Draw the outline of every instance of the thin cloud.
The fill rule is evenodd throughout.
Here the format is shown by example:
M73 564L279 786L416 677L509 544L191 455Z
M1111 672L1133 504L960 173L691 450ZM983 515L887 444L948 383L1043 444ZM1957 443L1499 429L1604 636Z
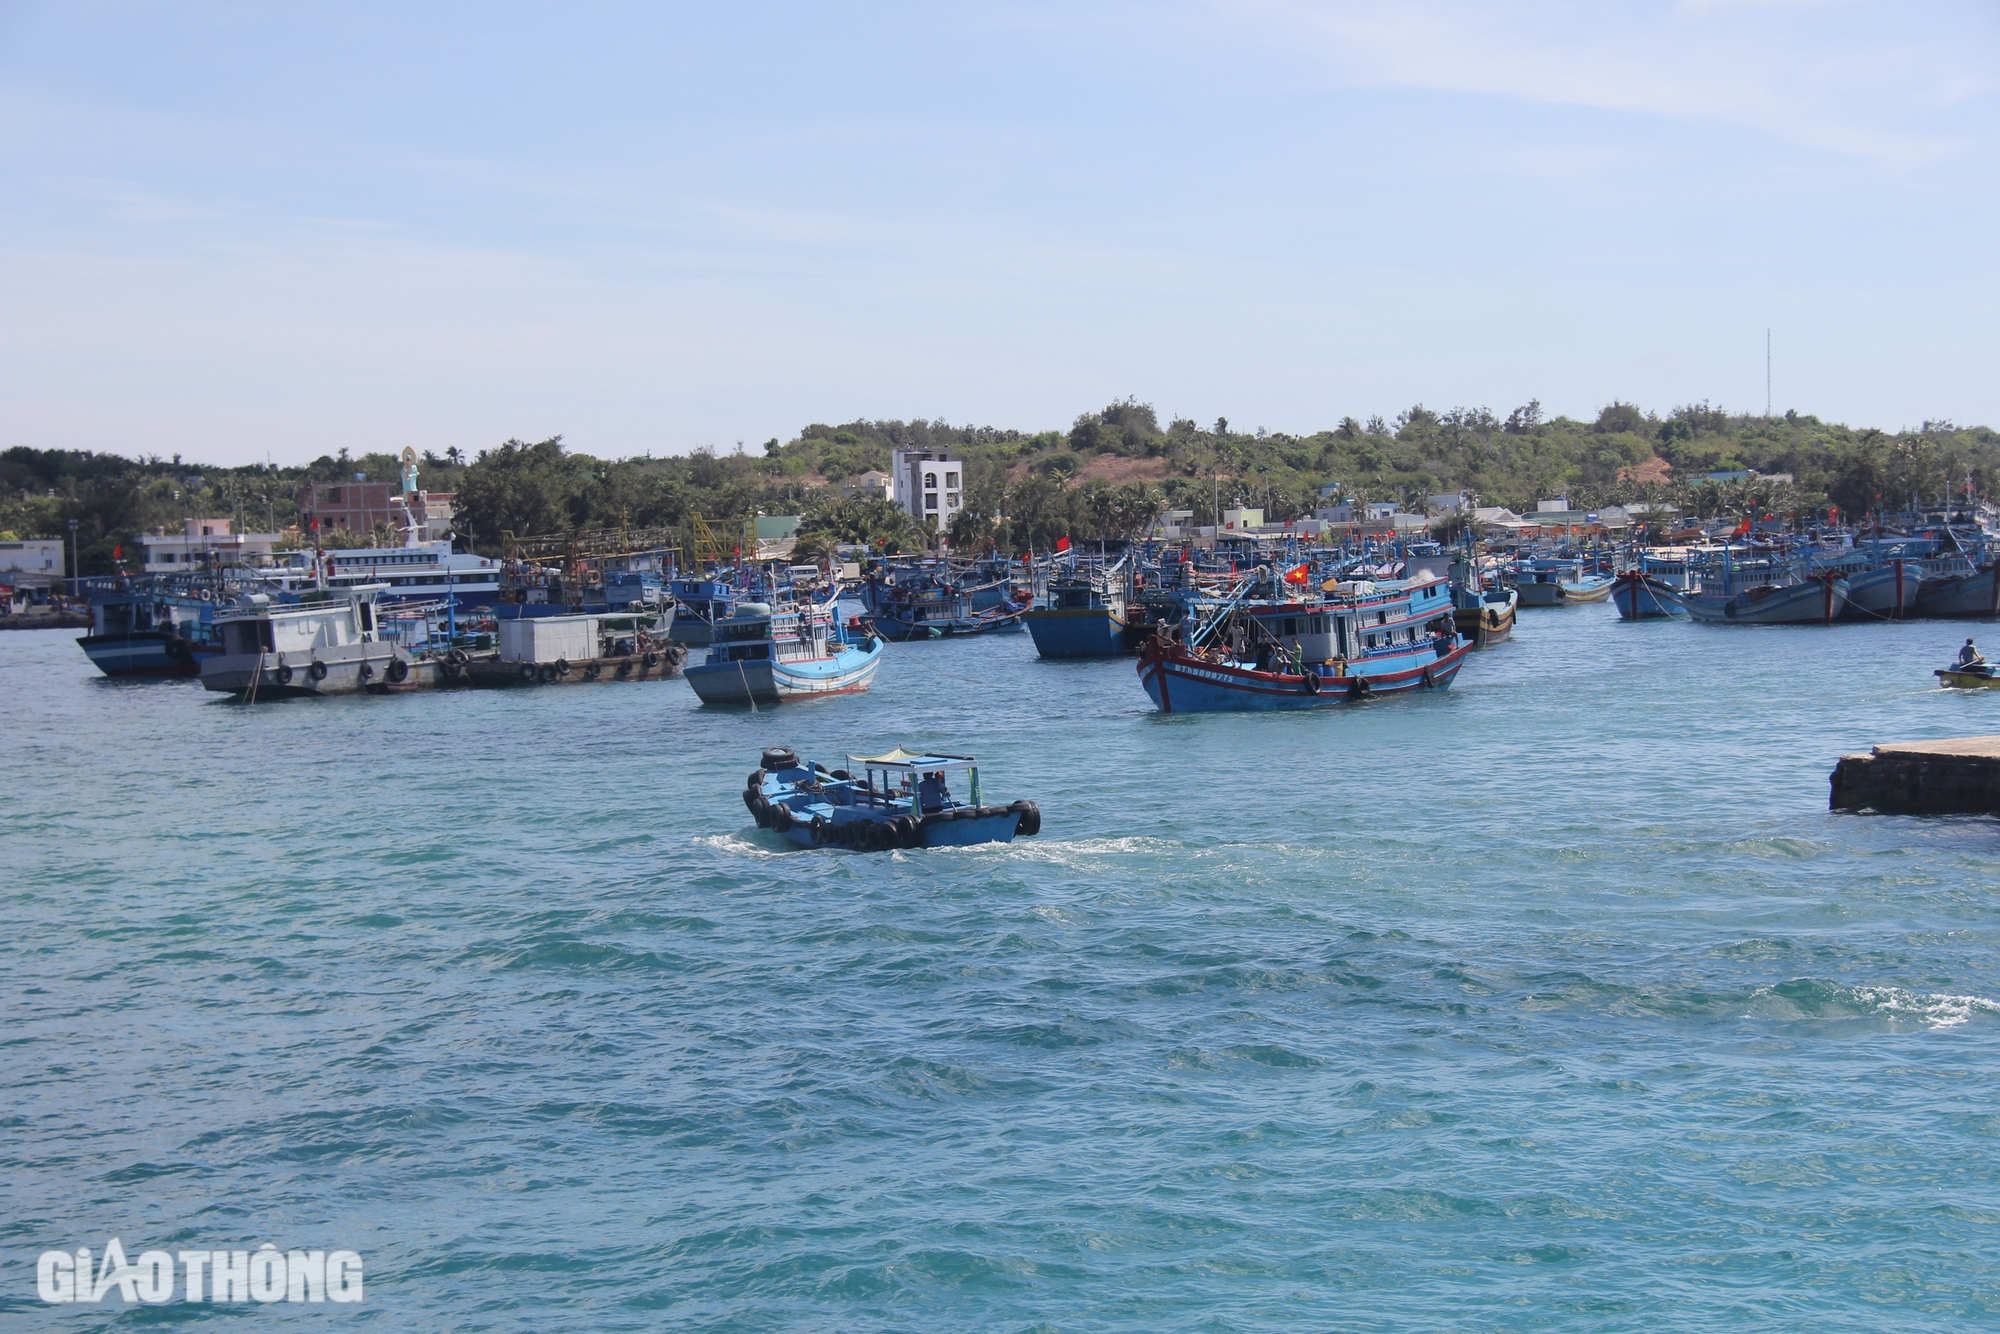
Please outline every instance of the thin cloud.
M1250 0L1227 10L1303 37L1342 79L1358 85L1412 87L1747 127L1788 142L1842 154L1905 164L1929 163L1958 151L1965 137L1936 123L1994 90L1992 17L1973 8L1946 5L1927 10L1846 0L1715 0L1603 6L1572 3L1455 3L1450 0L1344 0Z

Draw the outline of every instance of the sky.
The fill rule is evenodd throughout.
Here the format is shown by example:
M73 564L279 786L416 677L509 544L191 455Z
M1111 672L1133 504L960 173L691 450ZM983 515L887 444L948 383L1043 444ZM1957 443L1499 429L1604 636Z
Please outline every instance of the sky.
M0 444L294 464L334 450L479 448L553 435L600 457L759 447L813 422L916 417L1038 431L1130 395L1171 417L1298 433L1421 404L1592 415L1616 398L1659 412L1697 399L1762 412L1769 329L1772 408L1893 429L1932 419L2000 425L2000 5L1943 0L1717 0L1152 3L760 4L47 4L0 0Z

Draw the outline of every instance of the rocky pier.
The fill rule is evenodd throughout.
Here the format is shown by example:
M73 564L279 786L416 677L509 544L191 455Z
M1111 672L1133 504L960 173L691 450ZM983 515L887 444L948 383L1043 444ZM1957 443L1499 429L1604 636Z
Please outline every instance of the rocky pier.
M2000 735L1876 745L1870 753L1842 756L1831 775L1830 809L1893 814L2000 814Z

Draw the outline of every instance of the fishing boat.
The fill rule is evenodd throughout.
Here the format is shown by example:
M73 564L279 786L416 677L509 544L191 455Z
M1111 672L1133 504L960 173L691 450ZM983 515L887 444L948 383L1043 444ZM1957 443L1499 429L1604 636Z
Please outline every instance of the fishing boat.
M1940 577L1923 580L1916 595L1914 614L1920 617L1968 618L1992 619L2000 616L2000 564L1973 568L1970 562L1964 562L1969 568Z
M1754 559L1746 563L1732 563L1725 551L1723 568L1711 567L1691 576L1691 586L1683 593L1683 603L1692 619L1708 623L1747 624L1829 624L1839 617L1847 604L1848 580L1831 571L1807 575L1771 559Z
M1041 658L1078 658L1119 656L1129 651L1126 637L1128 628L1125 572L1122 561L1107 569L1073 565L1050 575L1047 592L1040 606L1032 607L1021 616Z
M1683 589L1646 563L1625 571L1615 577L1612 599L1620 617L1629 620L1669 618L1687 620L1689 615L1683 600Z
M91 662L107 676L198 676L202 662L223 650L213 619L215 588L176 587L149 581L120 578L90 596L91 631L76 640Z
M1481 649L1509 639L1515 623L1519 602L1517 591L1487 578L1468 536L1466 550L1447 568L1454 581L1452 588L1454 623L1459 634Z
M1145 690L1162 713L1313 708L1368 699L1373 695L1448 688L1473 644L1457 632L1449 581L1436 577L1394 581L1327 581L1317 597L1249 599L1242 593L1218 606L1185 642L1157 634L1141 648L1138 672Z
M1901 619L1915 613L1922 582L1921 564L1917 561L1893 556L1871 567L1848 572L1843 575L1848 584L1848 598L1843 615L1851 619Z
M866 691L886 649L880 637L864 632L853 642L839 627L832 603L768 603L745 601L736 603L731 615L713 622L713 639L704 663L686 666L684 675L702 701L711 704L764 706L821 696Z
M899 642L975 635L1021 629L1028 603L1012 601L1004 581L967 587L945 573L899 570L887 581L872 572L862 586L861 599L876 630L885 637Z
M614 683L669 679L680 674L689 650L668 636L672 608L663 613L583 614L502 619L496 624L495 651L474 657L459 650L449 654L439 670L442 682L490 686Z
M1521 607L1546 607L1605 601L1611 594L1615 581L1609 576L1586 573L1584 559L1573 557L1539 557L1518 561L1515 566L1514 583Z
M712 644L715 624L734 615L738 592L730 583L721 580L688 578L672 580L668 586L675 605L675 616L669 633L675 642L691 647L706 647Z
M379 585L307 590L296 603L278 603L267 593L248 593L214 615L223 650L200 665L202 687L251 699L361 693L375 683L389 688L425 684L436 668L379 636L377 622Z
M746 785L742 798L760 828L772 829L799 847L835 846L874 852L894 849L1004 843L1040 832L1040 814L1035 802L1019 799L1006 806L984 806L978 764L974 757L914 752L898 747L880 756L846 756L847 767L832 770L803 760L790 748L766 749ZM964 776L964 800L950 790L955 776Z

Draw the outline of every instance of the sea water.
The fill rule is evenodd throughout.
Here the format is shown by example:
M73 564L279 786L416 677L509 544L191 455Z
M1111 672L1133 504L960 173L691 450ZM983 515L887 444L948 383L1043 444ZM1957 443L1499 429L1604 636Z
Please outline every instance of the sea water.
M1472 656L1452 689L1298 715L1157 715L1127 660L1042 663L1025 635L892 646L871 693L756 712L701 708L683 682L233 704L184 681L106 681L61 632L0 636L5 681L0 1192L0 1313L11 1328L81 1329L217 1318L214 1304L45 1306L35 1260L46 1249L349 1248L365 1260L364 1301L246 1308L295 1326L397 1330L1959 1330L1994 1321L2000 1234L2000 824L1828 814L1827 774L1838 756L1879 741L2000 732L2000 692L1942 692L1932 678L1966 633L1949 622L1774 629L1619 622L1604 605L1524 612L1514 642ZM829 766L897 744L977 755L987 803L1036 799L1043 831L1009 846L886 854L793 851L755 828L738 795L765 746L789 745Z

